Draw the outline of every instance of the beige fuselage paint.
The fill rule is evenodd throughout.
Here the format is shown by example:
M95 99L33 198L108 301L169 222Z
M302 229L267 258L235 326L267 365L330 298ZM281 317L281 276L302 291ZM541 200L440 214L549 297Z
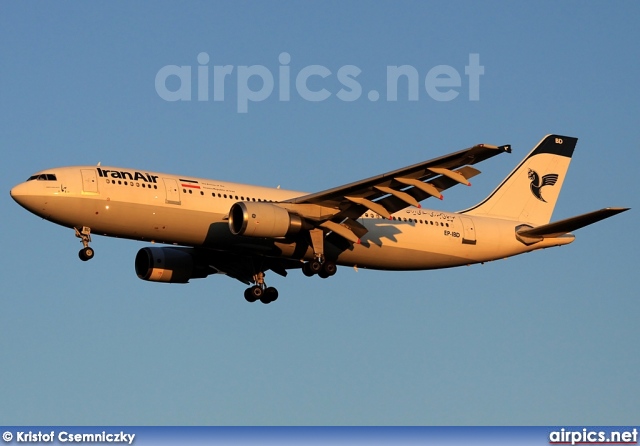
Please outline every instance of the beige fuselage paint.
M21 197L20 203L30 211L48 220L67 227L90 227L93 234L176 245L234 250L308 260L314 258L311 248L305 246L301 253L295 239L266 239L234 236L229 229L227 219L231 206L238 201L268 201L277 202L305 195L300 192L212 180L110 167L80 166L52 169L41 172L55 172L57 181L29 181L14 188L12 192ZM358 243L341 250L329 247L327 252L334 253L338 264L364 268L394 270L417 270L450 267L495 260L542 248L570 243L573 236L545 240L528 247L516 238L515 229L524 223L520 215L512 219L475 216L411 207L393 214L392 221L369 212L357 220L369 230Z

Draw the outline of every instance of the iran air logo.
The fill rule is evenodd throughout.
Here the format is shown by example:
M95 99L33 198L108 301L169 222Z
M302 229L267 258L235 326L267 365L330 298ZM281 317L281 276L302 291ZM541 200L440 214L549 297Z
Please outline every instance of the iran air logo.
M546 201L541 194L541 189L545 186L554 186L558 179L558 174L550 174L544 175L541 179L538 174L538 173L529 168L528 173L528 178L531 180L530 187L532 194L538 199L546 203Z

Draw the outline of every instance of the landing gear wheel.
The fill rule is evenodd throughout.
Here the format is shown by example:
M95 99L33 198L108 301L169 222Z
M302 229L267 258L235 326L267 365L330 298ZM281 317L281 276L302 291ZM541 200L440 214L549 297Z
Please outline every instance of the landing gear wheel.
M278 292L276 288L267 286L264 280L265 275L263 271L259 271L254 274L253 279L254 285L246 289L244 293L245 300L251 303L255 302L259 300L264 304L268 304L278 299Z
M303 264L302 269L303 274L308 277L312 277L314 274L313 270L312 272L309 266L309 262L307 262Z
M325 261L324 263L320 263L318 260L315 260L304 263L302 267L302 271L305 276L310 277L317 274L322 278L327 278L334 275L337 271L337 267L335 263L331 261Z
M93 249L89 247L85 247L79 251L79 258L83 261L87 261L93 258L94 256L94 251Z
M322 269L322 264L317 260L313 260L308 263L309 267L309 270L313 272L313 274L315 274L319 273Z
M253 287L249 288L247 288L244 292L244 297L246 301L252 303L256 301L257 299L253 294Z
M254 302L259 299L263 298L264 291L260 286L256 285L253 286L248 289L252 297Z
M310 277L321 272L322 270L322 264L317 260L313 260L303 264L302 270L304 275L308 277Z
M278 292L276 288L272 287L269 287L264 290L264 293L260 300L263 304L268 304L278 299Z
M337 271L337 267L335 263L330 261L326 261L322 266L322 272L328 277L333 276Z

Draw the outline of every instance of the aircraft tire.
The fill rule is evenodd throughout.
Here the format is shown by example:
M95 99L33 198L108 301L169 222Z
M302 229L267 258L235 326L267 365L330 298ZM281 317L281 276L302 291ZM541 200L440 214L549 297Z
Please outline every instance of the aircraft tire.
M256 298L255 298L252 291L252 287L248 288L244 291L244 297L247 302L252 303L256 301L258 299Z
M333 276L337 271L337 267L335 263L333 262L328 261L324 263L322 267L322 271L327 275L327 277Z
M315 260L308 262L308 265L309 271L313 272L313 274L318 274L322 269L322 265L319 261Z
M89 247L85 247L79 251L79 258L83 261L87 261L93 258L94 256L94 251L93 249Z
M272 287L269 287L264 290L263 296L259 300L264 304L268 304L278 299L278 292L276 288Z
M303 274L308 277L312 277L314 274L314 272L310 270L309 266L309 262L307 262L303 264L302 269Z

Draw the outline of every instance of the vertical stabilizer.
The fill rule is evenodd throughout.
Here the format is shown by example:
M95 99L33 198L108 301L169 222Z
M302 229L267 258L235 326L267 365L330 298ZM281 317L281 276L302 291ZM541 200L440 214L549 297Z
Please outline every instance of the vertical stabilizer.
M569 166L573 152L577 142L577 138L557 135L547 135L538 144L502 183L483 201L477 205L461 212L470 215L507 219L539 225L549 223Z

